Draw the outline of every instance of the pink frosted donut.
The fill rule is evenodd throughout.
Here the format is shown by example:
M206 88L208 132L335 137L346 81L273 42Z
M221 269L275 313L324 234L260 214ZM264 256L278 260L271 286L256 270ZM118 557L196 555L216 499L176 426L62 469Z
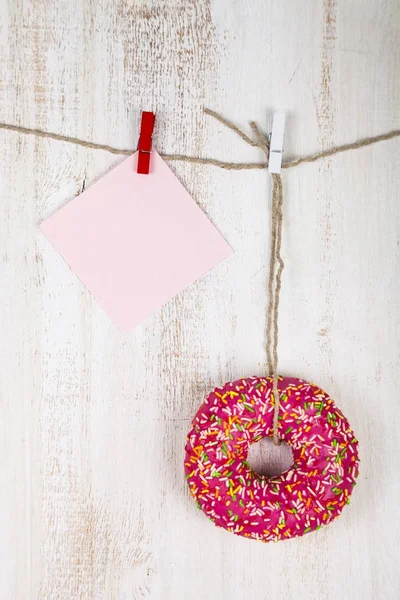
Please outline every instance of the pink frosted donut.
M278 476L269 478L253 472L246 461L250 444L272 434L274 403L271 378L250 377L226 384L223 388L217 388L209 395L197 413L187 437L185 464L185 471L191 493L204 513L217 525L233 533L265 542L291 538L319 529L337 517L349 500L358 473L359 459L357 442L347 420L326 393L316 386L296 378L279 378L280 405L279 418L279 437L291 446L294 462L290 469Z

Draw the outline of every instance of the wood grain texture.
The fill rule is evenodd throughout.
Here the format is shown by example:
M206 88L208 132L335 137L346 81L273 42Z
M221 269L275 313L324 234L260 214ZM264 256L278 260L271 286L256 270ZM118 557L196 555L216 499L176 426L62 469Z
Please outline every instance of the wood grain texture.
M183 474L183 446L191 418L208 390L233 378L265 372L266 283L269 221L268 178L263 172L223 172L210 167L173 163L171 167L236 252L128 335L119 333L38 230L37 224L119 162L105 153L1 131L0 298L0 598L6 600L127 600L145 598L165 600L263 599L272 597L276 600L397 599L400 595L396 545L400 535L398 470L400 466L398 414L400 261L398 141L391 141L285 173L283 257L285 261L281 299L279 352L281 372L314 380L333 396L349 419L361 442L362 470L351 507L330 527L300 539L272 545L256 544L214 528L190 499ZM6 0L0 4L0 120L55 131L121 147L136 146L141 109L157 111L156 147L160 150L239 160L259 160L263 157L201 113L205 104L242 125L255 118L267 132L272 109L287 111L286 158L399 127L399 8L397 0L323 0L319 2L223 0L59 0ZM265 447L258 458L269 463Z

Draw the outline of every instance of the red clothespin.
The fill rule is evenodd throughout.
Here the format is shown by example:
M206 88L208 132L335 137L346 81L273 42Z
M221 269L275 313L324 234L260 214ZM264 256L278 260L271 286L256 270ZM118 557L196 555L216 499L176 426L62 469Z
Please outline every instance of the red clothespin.
M152 137L155 120L155 114L147 111L143 111L142 114L141 127L138 148L138 154L137 173L142 174L149 174L150 156L152 145Z

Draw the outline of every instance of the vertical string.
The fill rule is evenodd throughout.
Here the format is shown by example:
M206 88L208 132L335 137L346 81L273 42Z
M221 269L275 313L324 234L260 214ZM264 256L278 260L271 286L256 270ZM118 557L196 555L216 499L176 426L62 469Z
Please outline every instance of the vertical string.
M275 265L277 234L277 221L276 200L274 192L275 181L273 178L273 188L271 204L271 234L270 257L268 287L268 308L267 313L266 336L267 366L269 375L272 376L274 371L273 366L272 335L273 333L272 328L274 312L274 287Z
M274 413L273 418L273 441L275 445L279 445L278 427L280 402L278 386L278 325L279 305L282 275L284 264L281 255L282 227L283 219L283 190L281 174L272 174L271 228L271 238L268 286L268 302L266 332L266 345L268 374L273 380ZM250 125L254 133L258 145L263 151L266 157L268 168L269 156L269 142L260 130L255 122L251 122Z
M271 219L272 227L271 236L275 241L271 247L269 289L270 290L267 323L267 353L268 357L272 357L272 364L269 368L273 381L274 412L273 419L273 441L275 445L279 445L278 425L279 419L280 398L278 388L278 325L279 305L282 275L284 264L280 253L281 249L283 216L283 193L282 180L280 174L272 174L273 187L272 192L272 204Z

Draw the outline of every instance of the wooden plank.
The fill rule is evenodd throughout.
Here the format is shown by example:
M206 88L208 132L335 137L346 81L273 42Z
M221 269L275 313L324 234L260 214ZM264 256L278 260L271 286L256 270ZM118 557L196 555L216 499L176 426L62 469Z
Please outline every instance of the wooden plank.
M36 225L120 160L105 153L1 131L1 136L0 448L0 597L6 599L47 598L52 600L157 598L172 599L258 598L328 600L335 597L375 599L399 597L400 585L394 548L400 533L399 521L391 517L400 500L396 474L400 459L396 414L399 355L398 284L399 230L397 140L284 172L285 200L283 252L285 263L280 314L280 371L315 380L338 401L361 441L362 471L352 504L331 527L295 541L271 545L253 543L212 527L190 498L183 474L183 445L190 421L208 391L229 379L265 372L266 273L269 243L268 174L261 172L226 172L210 167L174 163L170 166L234 248L236 253L125 337L119 333L39 231ZM311 3L284 1L199 1L112 0L56 2L14 0L0 6L0 121L46 129L120 147L135 147L142 108L158 114L154 142L158 150L238 160L262 160L262 156L201 112L205 104L244 126L253 118L267 131L272 110L286 111L285 158L398 128L399 79L398 8L396 0L362 2L333 0ZM265 450L261 460L273 460Z

